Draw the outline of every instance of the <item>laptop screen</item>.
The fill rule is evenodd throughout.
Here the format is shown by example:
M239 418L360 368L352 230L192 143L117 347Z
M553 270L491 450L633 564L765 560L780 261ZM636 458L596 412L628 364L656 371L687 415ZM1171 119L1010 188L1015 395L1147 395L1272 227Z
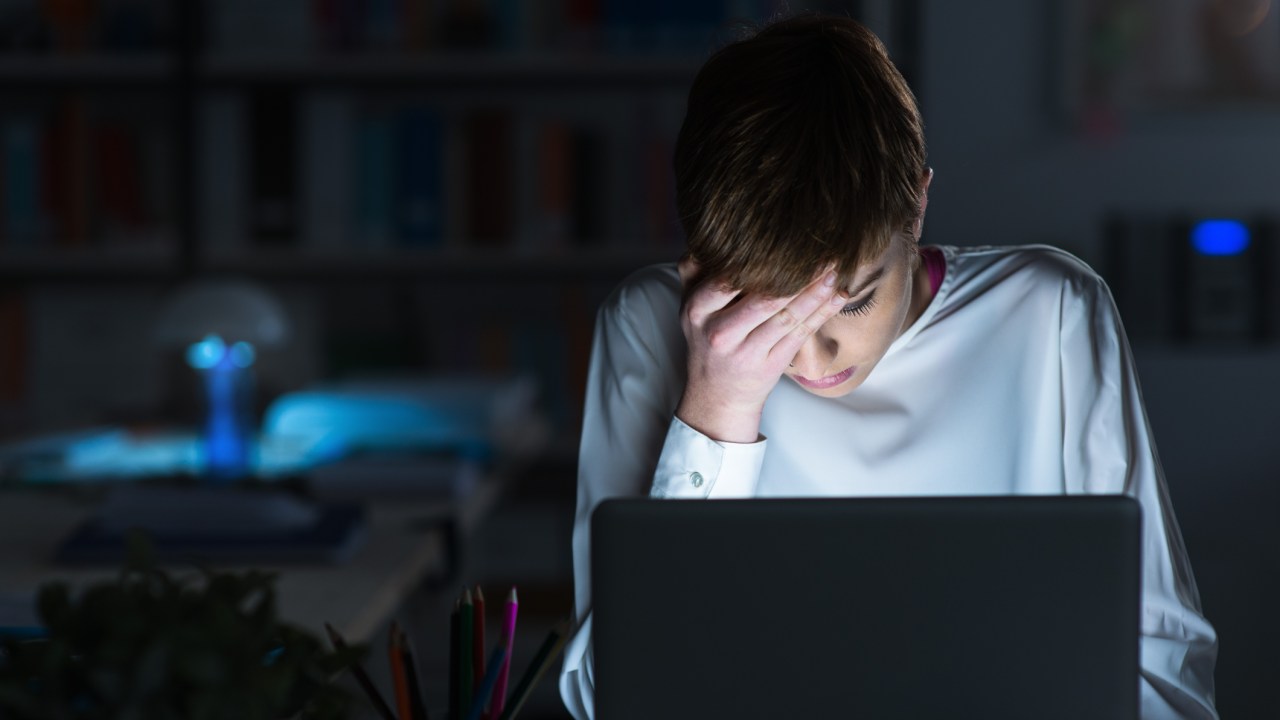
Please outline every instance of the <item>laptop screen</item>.
M592 522L594 669L597 716L605 720L726 717L741 718L828 717L1136 718L1138 705L1140 510L1135 500L1121 496L1020 497L691 500L613 499L598 506Z

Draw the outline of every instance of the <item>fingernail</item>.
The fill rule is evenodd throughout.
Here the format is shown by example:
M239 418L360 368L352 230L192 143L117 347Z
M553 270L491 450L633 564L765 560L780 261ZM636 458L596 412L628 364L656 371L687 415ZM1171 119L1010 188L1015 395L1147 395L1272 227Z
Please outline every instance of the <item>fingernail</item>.
M848 299L841 293L834 293L830 299L830 304L835 305L842 305L847 302Z
M824 284L829 287L834 285L836 280L836 274L833 272L829 272L824 279Z

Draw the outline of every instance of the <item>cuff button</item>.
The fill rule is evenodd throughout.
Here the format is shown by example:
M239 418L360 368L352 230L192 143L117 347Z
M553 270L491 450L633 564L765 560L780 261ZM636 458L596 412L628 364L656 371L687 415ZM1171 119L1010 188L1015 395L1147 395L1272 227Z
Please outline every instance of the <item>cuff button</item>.
M702 486L704 479L700 473L695 471L691 473L689 477L690 481L695 488L699 488Z

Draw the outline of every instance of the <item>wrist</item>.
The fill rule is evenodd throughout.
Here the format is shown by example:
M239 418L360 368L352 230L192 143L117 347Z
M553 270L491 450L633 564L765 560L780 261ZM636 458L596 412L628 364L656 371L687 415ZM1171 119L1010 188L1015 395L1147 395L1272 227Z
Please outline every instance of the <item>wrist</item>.
M741 407L725 404L701 402L686 395L681 400L675 414L679 420L700 433L715 441L744 444L755 443L759 438L759 426L763 408L751 406Z

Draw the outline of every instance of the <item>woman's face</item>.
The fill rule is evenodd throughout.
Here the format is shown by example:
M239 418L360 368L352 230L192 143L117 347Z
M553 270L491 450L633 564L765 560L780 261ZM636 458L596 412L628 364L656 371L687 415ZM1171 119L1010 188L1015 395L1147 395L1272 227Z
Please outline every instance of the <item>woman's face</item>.
M914 257L915 247L900 233L895 235L883 254L859 268L846 291L851 292L849 302L808 339L785 374L810 393L825 397L841 397L859 387L882 358L892 343L920 316L930 299L927 271Z

